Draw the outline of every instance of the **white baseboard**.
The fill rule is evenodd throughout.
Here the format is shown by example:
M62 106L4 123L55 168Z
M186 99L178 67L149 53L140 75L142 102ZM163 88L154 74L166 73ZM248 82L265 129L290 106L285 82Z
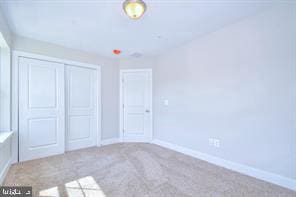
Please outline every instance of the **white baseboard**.
M106 139L101 141L101 145L108 145L118 143L120 142L119 138L109 138L111 139Z
M181 153L200 159L219 166L250 176L281 186L292 190L296 191L296 180L265 171L254 168L241 164L226 160L213 156L203 153L187 148L170 143L161 140L153 139L152 143Z
M11 158L6 164L3 169L0 173L0 187L2 185L6 176L11 165Z

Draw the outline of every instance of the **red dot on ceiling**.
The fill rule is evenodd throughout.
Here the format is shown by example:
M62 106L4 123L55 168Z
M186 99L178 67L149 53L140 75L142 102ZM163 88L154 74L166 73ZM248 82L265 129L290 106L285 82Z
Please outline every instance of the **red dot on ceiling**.
M121 52L121 50L115 49L114 48L113 52L115 55L119 55Z

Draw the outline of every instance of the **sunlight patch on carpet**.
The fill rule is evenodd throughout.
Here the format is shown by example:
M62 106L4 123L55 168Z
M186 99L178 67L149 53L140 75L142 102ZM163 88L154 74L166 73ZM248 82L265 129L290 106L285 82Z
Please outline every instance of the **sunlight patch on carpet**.
M67 193L69 197L83 197L87 196L92 197L106 197L104 193L93 177L89 176L64 184L67 191Z
M59 197L59 194L58 187L51 187L53 188L46 189L39 192L39 196L43 197L47 196L45 197Z

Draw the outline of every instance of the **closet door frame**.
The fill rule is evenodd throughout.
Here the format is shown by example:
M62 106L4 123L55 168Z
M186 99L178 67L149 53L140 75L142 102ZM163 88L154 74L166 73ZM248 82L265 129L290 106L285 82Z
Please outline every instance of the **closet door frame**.
M66 65L76 65L82 67L94 69L97 71L97 77L98 75L97 84L98 91L97 100L97 137L96 141L97 141L96 145L99 146L101 145L101 138L102 134L101 123L101 115L102 111L101 102L101 66L97 65L79 62L60 58L56 58L42 55L15 50L12 53L12 71L11 69L12 77L12 90L11 94L12 98L11 111L12 109L11 125L13 132L14 130L14 135L12 139L12 159L11 163L15 163L19 162L19 107L18 109L19 103L19 58L22 57L35 59L49 61L64 64L64 70L66 67ZM64 89L65 95L66 93L66 89ZM65 128L65 129L67 133L67 128ZM65 143L66 145L66 140Z

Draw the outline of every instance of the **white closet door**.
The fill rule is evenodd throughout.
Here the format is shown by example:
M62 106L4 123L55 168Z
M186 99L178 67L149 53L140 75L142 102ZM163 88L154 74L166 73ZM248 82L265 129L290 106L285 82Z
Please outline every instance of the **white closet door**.
M97 142L98 120L98 114L97 110L98 96L97 70L89 68L67 65L66 70L67 68L67 97L67 123L66 146L66 150L73 150L88 147L95 146Z
M65 149L65 127L64 92L64 64L27 58L19 58L19 146L20 144L19 151L20 161L28 160L63 153Z

